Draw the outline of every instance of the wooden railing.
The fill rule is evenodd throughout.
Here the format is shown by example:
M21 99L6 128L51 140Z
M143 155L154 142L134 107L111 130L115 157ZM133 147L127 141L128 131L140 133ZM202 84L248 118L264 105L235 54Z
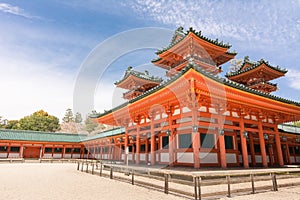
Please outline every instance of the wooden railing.
M247 170L237 173L231 171L227 172L225 171L207 174L196 172L181 172L169 170L158 169L137 167L131 166L117 165L94 160L77 160L77 170L88 173L97 174L100 176L127 182L133 185L138 185L163 191L165 194L172 193L187 197L191 197L197 200L204 197L221 196L227 195L225 196L231 197L235 193L255 193L268 190L278 191L278 188L287 186L300 185L300 169L286 169L278 171L274 170L263 172L247 171ZM283 183L279 184L278 185L278 180ZM293 181L289 180L293 177Z

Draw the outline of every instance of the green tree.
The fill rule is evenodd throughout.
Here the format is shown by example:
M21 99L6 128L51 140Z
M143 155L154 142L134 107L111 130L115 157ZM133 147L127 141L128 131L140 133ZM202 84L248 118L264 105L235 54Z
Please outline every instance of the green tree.
M80 113L78 111L75 116L75 122L77 123L81 123L82 121L82 117Z
M17 127L21 126L19 124L19 121L17 120L8 120L7 122L3 127L3 128L8 129L20 129Z
M65 115L62 120L64 120L62 121L66 123L73 122L74 122L74 119L72 109L68 108L66 111Z
M59 120L57 117L50 115L46 112L42 110L35 112L31 115L30 116L26 116L23 118L19 120L18 124L19 124L17 128L22 130L26 130L43 131L54 132L58 130L59 128Z
M85 121L85 128L84 128L87 132L91 133L93 131L97 128L98 124L99 123L95 122L95 120L89 117L87 117Z

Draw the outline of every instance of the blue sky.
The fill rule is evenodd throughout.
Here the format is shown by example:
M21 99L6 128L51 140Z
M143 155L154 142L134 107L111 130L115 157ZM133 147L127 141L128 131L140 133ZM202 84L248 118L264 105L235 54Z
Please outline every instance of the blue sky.
M0 62L1 74L0 85L1 93L0 116L10 119L17 119L30 114L39 109L43 109L61 119L66 109L73 106L73 93L77 78L82 68L82 64L96 46L116 34L136 28L153 27L159 27L174 30L179 26L187 28L192 26L197 30L201 30L204 35L213 39L218 38L233 45L231 49L238 52L237 58L242 58L247 55L254 60L264 59L274 66L278 65L289 70L288 75L273 82L278 82L280 90L273 94L286 98L300 101L300 72L298 59L300 55L300 0L282 1L236 1L232 0L216 1L183 1L177 0L171 1L141 0L129 1L106 0L102 1L90 0L47 1L33 0L28 1L0 0ZM126 54L113 61L109 67L98 81L98 85L94 95L95 99L94 107L98 112L116 105L114 93L118 93L114 88L113 83L122 77L124 71L129 64L138 69L144 69L146 65L151 71L155 68L149 64L151 59L156 57L154 49L146 49ZM165 40L165 46L168 45L169 40ZM222 68L227 71L227 65Z

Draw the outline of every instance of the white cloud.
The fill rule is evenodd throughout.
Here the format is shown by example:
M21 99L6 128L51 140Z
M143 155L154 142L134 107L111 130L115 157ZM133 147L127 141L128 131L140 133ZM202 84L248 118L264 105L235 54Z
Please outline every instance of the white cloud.
M2 11L2 12L11 14L24 17L27 18L34 18L36 17L32 16L24 11L23 9L16 6L14 6L10 4L4 3L0 3L0 11Z
M289 71L286 75L286 76L290 83L289 87L294 88L292 89L300 90L300 71L296 70L289 70Z
M289 41L299 39L299 27L295 24L300 18L299 11L299 5L293 1L289 3L280 1L274 1L271 3L268 1L213 1L205 0L201 1L193 0L189 1L177 0L168 1L150 0L136 0L131 6L134 10L147 18L151 18L161 23L176 26L183 26L187 28L192 25L196 30L201 30L206 35L211 35L215 37L229 37L244 41L256 41L264 44L277 43L284 43Z

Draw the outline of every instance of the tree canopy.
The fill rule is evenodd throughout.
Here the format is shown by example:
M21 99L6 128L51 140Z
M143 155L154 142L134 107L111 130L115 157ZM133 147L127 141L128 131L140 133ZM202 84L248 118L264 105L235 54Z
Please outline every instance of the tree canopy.
M38 111L37 111L30 115L20 119L17 124L16 123L13 127L17 129L26 130L40 131L53 132L57 131L59 128L59 120L57 117L50 115L46 112L42 110Z

